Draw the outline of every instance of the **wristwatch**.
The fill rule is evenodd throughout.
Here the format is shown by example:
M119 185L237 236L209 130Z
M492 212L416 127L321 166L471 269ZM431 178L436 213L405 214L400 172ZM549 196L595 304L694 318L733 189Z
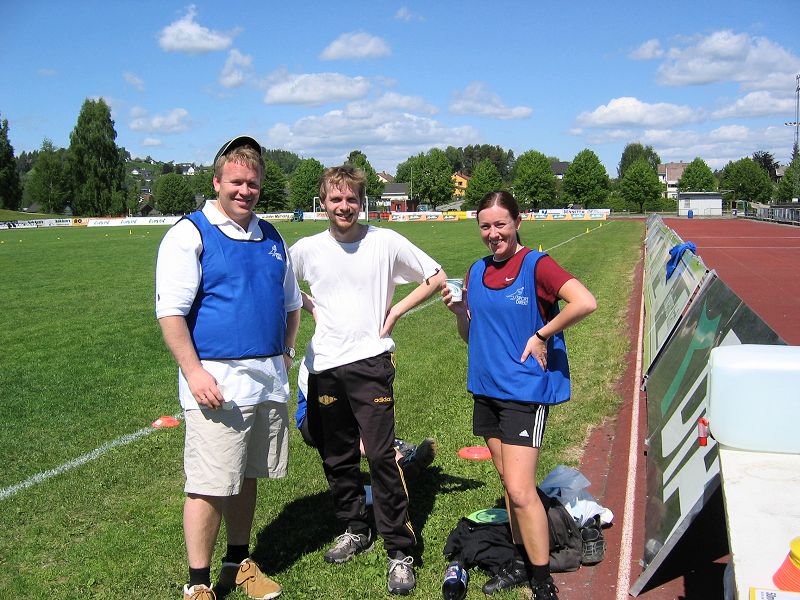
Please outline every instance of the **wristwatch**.
M290 358L290 359L294 359L295 357L295 348L291 347L286 347L284 350L284 354Z

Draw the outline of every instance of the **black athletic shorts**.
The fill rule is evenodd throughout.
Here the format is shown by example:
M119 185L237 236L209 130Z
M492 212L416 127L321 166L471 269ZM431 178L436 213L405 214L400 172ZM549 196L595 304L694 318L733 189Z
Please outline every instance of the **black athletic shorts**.
M542 440L549 411L549 405L514 401L502 400L476 395L474 399L473 420L473 435L489 438L497 438L506 444L529 447L541 447Z

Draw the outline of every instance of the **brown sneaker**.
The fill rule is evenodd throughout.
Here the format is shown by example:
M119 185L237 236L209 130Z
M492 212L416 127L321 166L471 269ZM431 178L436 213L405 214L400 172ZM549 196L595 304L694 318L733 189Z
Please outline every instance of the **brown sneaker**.
M246 593L248 597L254 600L266 600L278 597L283 590L279 584L262 573L257 564L248 557L239 564L227 562L223 563L217 585L217 589L228 591L237 586Z
M216 595L212 589L202 584L198 584L191 587L185 584L183 590L184 594L184 600L216 600Z

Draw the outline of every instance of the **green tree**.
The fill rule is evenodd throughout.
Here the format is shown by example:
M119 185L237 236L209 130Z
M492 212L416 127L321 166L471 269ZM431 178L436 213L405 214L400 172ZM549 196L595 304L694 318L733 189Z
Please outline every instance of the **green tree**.
M637 160L642 158L646 160L656 174L661 160L651 145L644 146L638 142L634 142L626 145L623 151L618 167L618 179L622 180L628 168Z
M40 149L34 168L29 172L25 185L26 197L30 203L37 203L42 207L42 212L55 213L62 213L69 197L69 187L65 172L64 153L62 149L56 150L51 140L45 138Z
M502 186L502 180L496 166L488 159L484 159L475 168L466 188L462 209L474 209L485 194L491 191L500 189Z
M281 169L276 163L269 159L265 159L264 172L258 208L265 212L274 212L283 210L287 208L287 199L286 192L287 178Z
M800 198L800 156L796 156L787 168L777 187L775 194L775 200L782 202L789 202L796 198Z
M186 178L174 173L169 173L159 178L156 183L155 188L155 199L158 210L164 214L185 214L191 212L195 209L195 198L194 193Z
M277 164L284 174L288 176L292 175L301 161L302 159L296 154L292 152L280 149L271 149L262 151L263 157Z
M725 199L730 202L732 208L736 201L744 201L768 203L772 197L773 186L766 171L751 159L746 157L734 162L729 162L723 170L720 182L720 189L725 191Z
M752 156L752 160L765 170L773 182L777 182L777 169L781 164L774 160L774 156L770 153L765 151L755 151Z
M301 160L301 161L291 177L289 186L290 190L289 203L292 209L312 210L313 206L313 198L319 195L319 191L320 179L324 171L324 167L320 162L312 158Z
M22 188L13 149L8 137L8 120L3 118L0 122L0 207L10 210L19 210L22 198Z
M352 150L349 155L346 163L351 165L364 171L366 175L366 195L371 198L378 199L382 196L385 186L384 182L379 179L375 170L369 162L365 154L359 150Z
M550 160L542 153L534 150L530 150L520 155L516 161L514 173L513 187L516 198L524 208L536 209L555 206L556 198L557 180L551 168Z
M121 192L124 184L124 165L121 161L119 150L115 143L116 133L108 106L102 98L96 101L88 99L83 104L75 127L70 135L70 144L67 156L67 171L71 186L73 202L73 213L77 215L93 216L110 214L116 202L114 196L115 192Z
M661 195L663 187L656 173L646 159L640 158L628 167L625 174L620 183L620 193L627 203L638 205L639 212L644 212L645 203L653 203L658 201Z
M568 203L577 203L582 205L586 208L593 207L601 207L607 199L609 188L609 177L604 167L595 153L588 149L584 149L576 155L566 172L563 181L564 200Z
M678 191L715 191L717 188L717 182L711 170L705 162L700 157L696 157L685 169L678 183Z
M413 195L423 203L430 205L433 209L452 200L454 185L452 178L451 166L444 151L434 147L428 153L417 158L414 165L413 182Z
M199 194L207 198L211 198L215 197L216 193L213 186L213 179L214 173L213 168L209 167L196 170L194 175L190 176L190 186L195 194Z

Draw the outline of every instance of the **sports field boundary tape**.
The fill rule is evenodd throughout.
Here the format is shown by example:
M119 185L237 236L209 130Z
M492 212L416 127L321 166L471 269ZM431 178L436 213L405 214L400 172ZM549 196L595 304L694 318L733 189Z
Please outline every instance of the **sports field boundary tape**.
M50 470L38 473L19 483L5 488L0 489L0 501L10 497L19 492L34 486L51 478L62 474L95 460L112 449L127 445L139 439L154 433L158 429L149 426L110 441L87 453ZM182 413L178 413L172 417L178 419L182 418Z
M640 394L639 385L642 368L642 354L644 318L644 292L642 292L639 313L639 324L637 340L637 353L632 400L628 462L625 497L616 589L616 600L625 600L629 597L633 535L633 526L635 507L635 490L638 461L639 415Z

